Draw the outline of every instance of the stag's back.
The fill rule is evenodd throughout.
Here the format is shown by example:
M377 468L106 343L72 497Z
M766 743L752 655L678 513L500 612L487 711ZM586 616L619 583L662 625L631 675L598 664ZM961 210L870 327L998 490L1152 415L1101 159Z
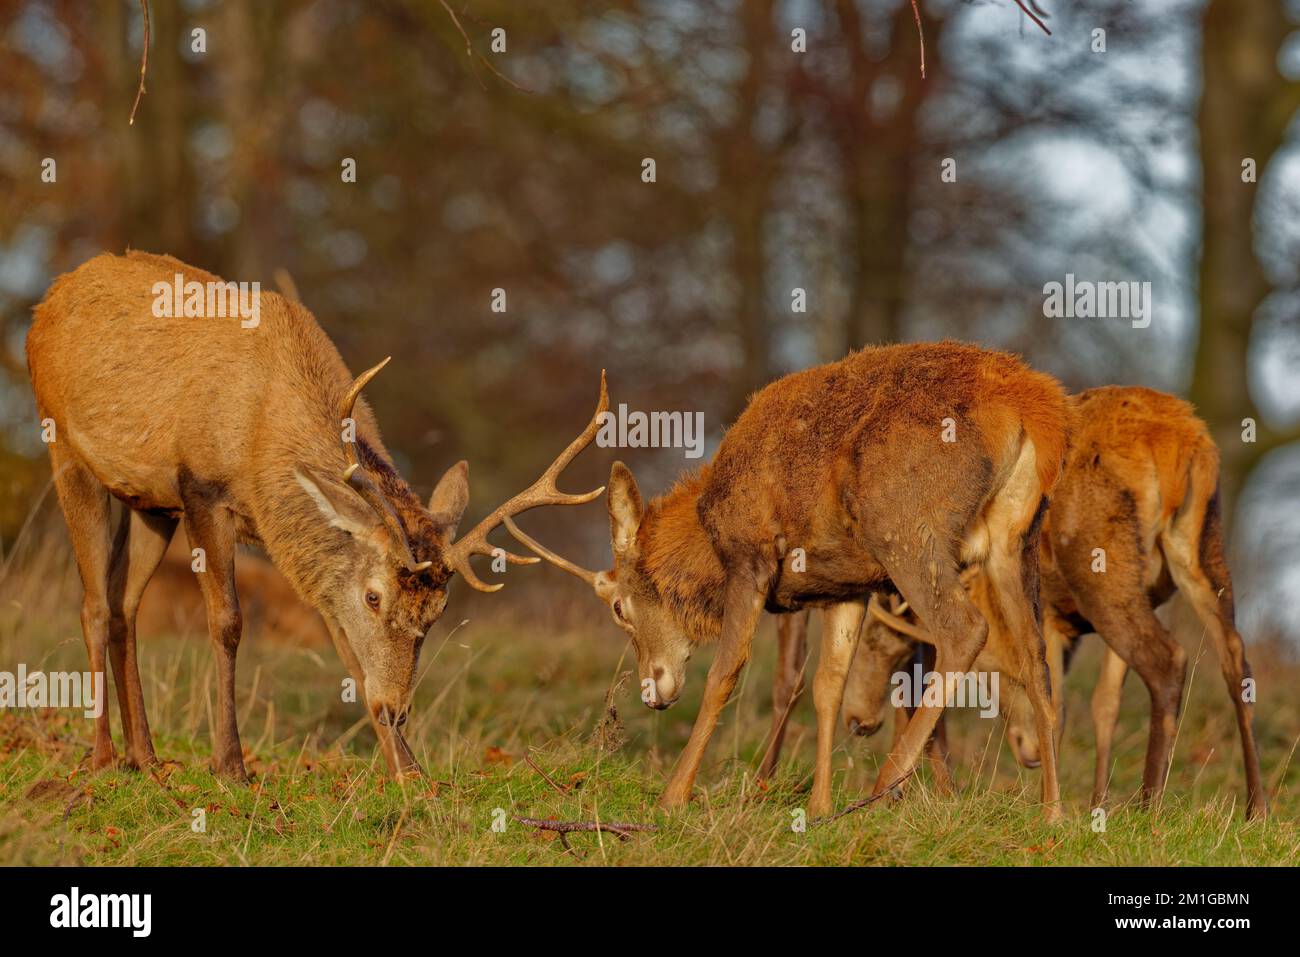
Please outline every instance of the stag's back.
M1146 502L1154 520L1167 521L1185 501L1192 462L1198 458L1212 461L1212 471L1217 471L1218 451L1206 427L1188 402L1166 393L1135 386L1107 386L1084 391L1071 399L1075 420L1069 456L1070 470L1081 478L1093 467L1103 466L1141 502ZM1074 493L1086 495L1090 483L1080 481Z
M273 293L261 293L258 325L245 329L238 315L218 319L154 315L156 283L173 284L176 275L205 284L222 280L170 257L129 251L126 256L101 255L57 279L36 311L27 342L28 363L40 413L55 420L58 437L113 492L155 507L181 507L176 488L178 474L233 488L252 479L252 457L266 454L269 446L291 447L321 427L336 432L332 406L351 379L336 349L306 309ZM366 425L373 427L368 411L362 411Z
M951 477L983 477L979 484L967 483L960 493L971 497L971 513L1013 464L1025 437L1034 444L1041 488L1048 492L1056 481L1065 446L1066 396L1054 378L1032 370L1012 355L955 341L864 348L841 360L786 376L758 392L724 439L708 472L701 510L733 508L738 522L753 522L755 503L782 521L790 516L830 511L854 484L866 478L870 485L899 475L910 488L909 501L951 497ZM944 438L944 423L951 420L953 441ZM880 509L896 510L897 502L880 502Z

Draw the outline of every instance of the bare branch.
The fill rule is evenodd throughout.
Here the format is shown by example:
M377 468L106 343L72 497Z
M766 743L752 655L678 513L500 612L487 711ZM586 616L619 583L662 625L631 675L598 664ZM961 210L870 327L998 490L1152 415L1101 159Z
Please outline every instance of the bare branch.
M136 113L141 99L145 92L145 80L147 69L148 50L150 41L150 18L148 0L140 0L143 22L143 39L140 74L137 92L129 118L129 125L133 126Z
M1022 0L1014 0L1023 13L1036 23L1047 35L1051 36L1052 34L1050 30L1039 16L1034 13ZM1035 8L1038 5L1034 4Z
M571 821L570 822L514 817L515 821L523 825L561 834L580 832L605 832L615 834L621 841L626 841L632 832L658 832L658 825L632 823Z
M815 819L808 823L813 826L831 822L870 805L887 795L902 784L915 773L916 768L914 768L903 775L887 787L876 794L851 804L842 810L831 815Z
M492 62L482 53L475 50L468 34L458 17L446 0L440 0L441 5L447 12L466 43L466 54L472 57L477 56L494 75L519 91L532 96L534 91L525 88L498 70ZM486 88L481 79L479 81L481 87Z
M923 80L925 77L925 55L924 36L921 21L917 4L917 0L911 0L911 4L917 28L920 47L920 74Z

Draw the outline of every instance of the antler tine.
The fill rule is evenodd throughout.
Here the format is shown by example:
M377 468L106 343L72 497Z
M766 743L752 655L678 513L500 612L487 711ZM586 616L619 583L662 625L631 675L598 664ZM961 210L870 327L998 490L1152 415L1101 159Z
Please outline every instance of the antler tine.
M522 531L508 515L503 520L503 524L514 538L531 550L554 565L576 576L594 588L596 584L596 573L580 566L562 557L548 549Z
M432 561L416 562L412 553L406 532L392 505L374 484L361 467L355 441L343 441L344 451L349 463L343 474L343 480L363 498L384 524L407 569L414 572L420 572L432 566ZM355 404L363 389L391 360L389 356L357 377L341 400L338 409L340 421L352 418Z
M475 590L489 592L498 590L502 585L487 585L474 574L469 561L471 555L493 556L494 550L487 539L488 534L507 519L541 505L578 505L592 501L604 492L604 486L586 493L564 493L558 488L557 478L577 455L591 443L600 427L602 415L608 411L608 395L605 371L602 369L600 395L596 410L584 431L561 453L532 485L494 510L469 532L452 544L447 554L449 562ZM506 552L507 562L534 564L538 559L514 555Z
M884 609L880 604L877 596L873 594L869 600L868 610L871 615L892 629L927 644L934 645L936 640L927 631Z

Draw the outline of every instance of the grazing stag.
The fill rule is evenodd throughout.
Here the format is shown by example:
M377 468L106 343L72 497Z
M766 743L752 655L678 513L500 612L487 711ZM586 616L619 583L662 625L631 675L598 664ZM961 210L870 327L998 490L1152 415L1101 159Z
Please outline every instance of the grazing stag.
M1151 701L1151 719L1142 790L1144 803L1160 796L1167 776L1183 691L1187 654L1156 617L1155 609L1179 592L1212 640L1235 712L1241 741L1247 789L1246 817L1268 813L1253 730L1253 678L1234 619L1233 587L1225 560L1218 496L1219 454L1204 424L1184 400L1141 387L1103 387L1072 396L1073 430L1065 465L1044 524L1040 562L1045 635L1058 709L1063 706L1062 681L1078 637L1095 630L1108 646L1092 701L1097 753L1092 806L1103 805L1108 790L1111 752L1123 681L1130 665L1146 683ZM851 723L878 713L883 700L881 672L891 667L887 661L858 656L850 676L845 720ZM1027 720L1029 710L1015 691L1003 702L1013 751L1021 765L1037 764L1041 740ZM895 629L907 631L904 640L930 640L914 621L885 616ZM974 604L988 609L991 593L982 575L970 582ZM1005 643L1004 625L991 614L988 649Z
M824 615L821 658L812 688L818 723L817 761L809 813L829 812L832 741L844 685L871 590L890 580L938 637L937 669L947 673L946 693L969 668L984 643L987 627L959 583L959 563L978 564L998 583L1002 612L1013 625L1027 670L1042 672L1035 686L1042 739L1053 740L1054 723L1037 614L1038 518L1045 495L1056 479L1065 441L1065 395L1052 378L1030 370L1014 357L957 342L867 348L840 361L784 377L758 392L725 437L713 461L647 506L623 463L613 466L608 501L615 567L597 574L565 561L506 522L521 543L590 584L634 642L645 703L662 710L678 699L693 648L712 640L719 642L693 732L660 801L667 808L687 803L705 748L743 667L761 611L786 612L819 605ZM877 793L910 773L933 729L943 706L923 705L874 785ZM1043 799L1051 817L1060 813L1053 765L1043 778Z
M127 760L138 767L155 762L136 659L135 622L139 600L182 519L190 545L203 550L206 569L198 575L217 664L219 711L213 729L216 770L245 779L235 708L235 665L242 624L232 565L237 541L261 545L304 600L320 612L342 659L360 687L391 772L416 771L418 766L402 735L424 635L444 610L449 580L457 571L478 591L497 590L474 575L469 556L494 554L485 536L505 518L538 505L585 503L603 492L565 496L554 485L559 472L596 435L596 418L532 487L503 504L460 540L454 536L468 501L468 465L454 464L438 483L426 509L395 470L361 391L388 360L353 379L332 343L307 309L274 293L263 294L255 328L235 319L158 316L157 296L177 279L213 291L222 281L172 258L133 252L121 257L103 254L56 280L36 312L27 341L28 364L40 414L56 426L49 448L58 497L67 521L85 594L81 618L92 669L99 672L111 658L121 707ZM92 766L101 769L115 759L106 712L96 719ZM127 505L115 532L111 527L110 495ZM597 418L607 405L603 381Z

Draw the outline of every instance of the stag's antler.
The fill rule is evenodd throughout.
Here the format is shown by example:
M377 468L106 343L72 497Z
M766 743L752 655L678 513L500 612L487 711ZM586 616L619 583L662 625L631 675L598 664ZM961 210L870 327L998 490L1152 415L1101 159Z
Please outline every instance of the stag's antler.
M594 588L596 584L596 573L566 559L553 552L522 531L510 518L505 517L503 523L514 538L541 557L556 566L576 576Z
M881 606L877 595L873 594L869 600L868 611L872 616L894 630L922 642L933 645L935 641L932 635L920 627L911 623L897 614L886 610ZM899 608L904 611L907 603L903 603Z
M602 369L600 395L596 411L586 428L528 489L516 495L493 511L469 532L452 544L446 553L446 561L476 590L490 592L500 589L502 584L488 585L476 576L468 560L472 554L492 556L495 550L487 540L487 535L504 522L516 533L510 518L540 505L577 505L592 501L604 492L604 487L582 494L563 493L557 487L556 480L569 463L593 440L599 428L602 415L609 409L605 374ZM504 552L508 561L519 564L533 564L537 558L523 557Z
M374 484L361 466L356 450L355 437L353 441L344 441L343 445L349 464L342 477L367 503L383 522L408 571L419 572L431 567L432 561L416 562L411 552L409 541L403 525L393 506ZM338 412L339 422L352 419L355 404L363 389L391 360L391 355L358 376L340 402Z

